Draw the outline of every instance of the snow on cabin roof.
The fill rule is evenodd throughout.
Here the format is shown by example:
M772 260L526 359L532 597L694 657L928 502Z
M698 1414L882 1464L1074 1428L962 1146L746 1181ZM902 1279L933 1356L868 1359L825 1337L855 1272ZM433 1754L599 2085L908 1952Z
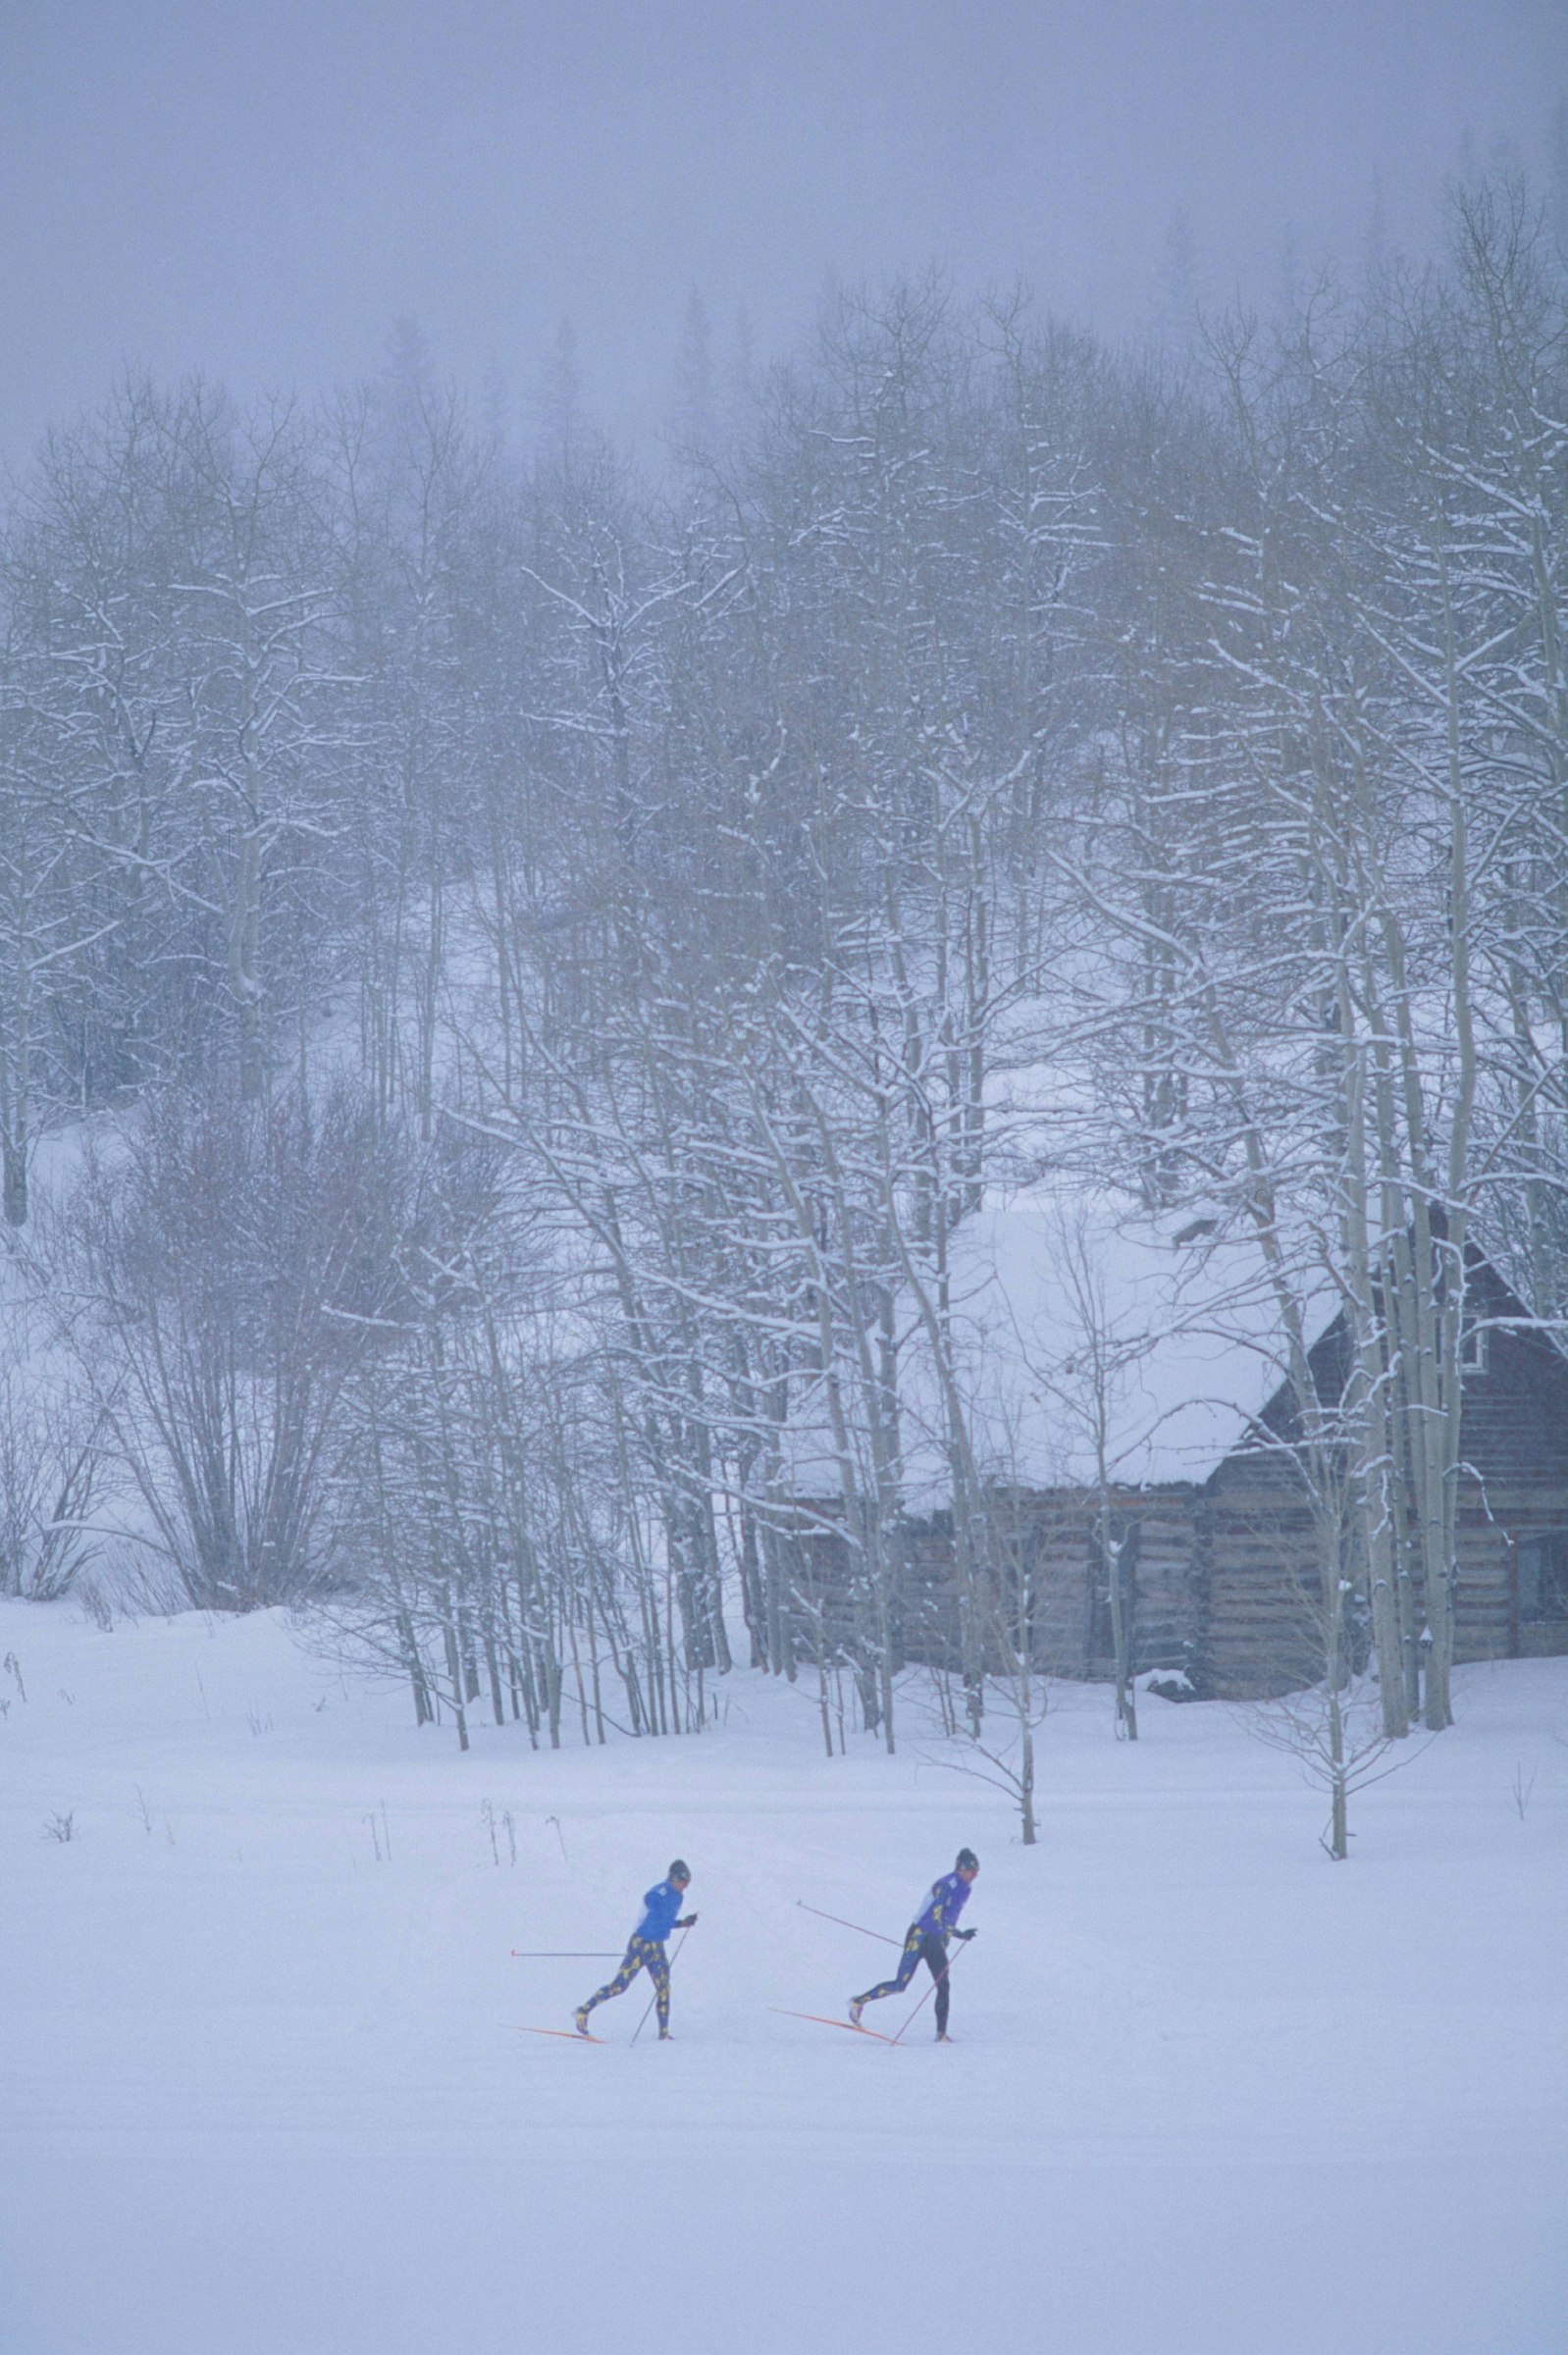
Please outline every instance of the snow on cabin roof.
M1034 1189L970 1215L949 1238L946 1328L931 1271L918 1267L897 1303L900 1441L905 1503L913 1511L936 1510L951 1494L948 1410L930 1326L944 1330L975 1467L982 1477L1036 1488L1091 1486L1104 1475L1119 1487L1203 1481L1243 1439L1287 1370L1277 1285L1256 1238L1228 1236L1193 1209L1152 1218L1121 1197ZM835 1495L840 1479L820 1377L814 1377L791 1426L790 1462L797 1494ZM1284 1271L1313 1342L1333 1319L1334 1299L1304 1254ZM864 1429L848 1382L849 1421Z

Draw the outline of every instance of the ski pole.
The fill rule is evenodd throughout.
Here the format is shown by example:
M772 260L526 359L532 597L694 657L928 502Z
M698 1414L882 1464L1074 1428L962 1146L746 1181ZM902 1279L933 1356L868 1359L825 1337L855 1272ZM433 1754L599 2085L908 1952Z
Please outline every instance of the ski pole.
M902 1947L903 1941L851 1922L809 1905L805 1901L797 1900L798 1908L840 1926L846 1927L884 1943Z
M908 2018L890 2041L898 2043L944 1979L950 1976L953 1956L945 1961L942 1972L933 1976L931 1984ZM967 1945L968 1941L967 1937L963 1943Z
M631 2041L635 2044L654 2008L657 2000L656 1987L655 1992L642 2017ZM668 1968L671 1973L690 1930L683 1930L681 1937L669 1962Z
M617 1959L616 1950L510 1950L511 1959Z

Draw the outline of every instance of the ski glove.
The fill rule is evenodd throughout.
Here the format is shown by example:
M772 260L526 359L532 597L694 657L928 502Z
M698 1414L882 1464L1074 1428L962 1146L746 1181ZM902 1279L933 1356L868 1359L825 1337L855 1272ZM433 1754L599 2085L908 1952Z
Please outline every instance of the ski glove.
M977 1934L977 1930L973 1928L967 1929L956 1929L953 1934L959 1939L967 1942L973 1939Z
M687 1916L677 1919L672 1926L677 1929L684 1930L694 1926L699 1918L695 1912Z

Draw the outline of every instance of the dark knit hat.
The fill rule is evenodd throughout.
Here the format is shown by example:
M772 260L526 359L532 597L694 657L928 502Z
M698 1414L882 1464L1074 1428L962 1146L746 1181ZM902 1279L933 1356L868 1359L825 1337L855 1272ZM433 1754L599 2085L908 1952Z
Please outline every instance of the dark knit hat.
M958 1854L955 1870L978 1870L978 1859L970 1849L964 1847Z
M689 1884L692 1878L690 1868L684 1860L678 1858L669 1865L667 1877L671 1882L679 1881Z

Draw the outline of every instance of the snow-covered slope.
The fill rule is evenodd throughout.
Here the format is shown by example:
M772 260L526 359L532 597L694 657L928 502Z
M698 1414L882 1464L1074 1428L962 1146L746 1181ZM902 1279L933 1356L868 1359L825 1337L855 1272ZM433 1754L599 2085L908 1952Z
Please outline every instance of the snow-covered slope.
M440 1731L415 1732L403 1695L345 1682L299 1646L279 1616L90 1626L67 1606L0 1605L0 2345L7 2355L412 2355L412 2350L883 2355L930 2344L1101 2355L1555 2355L1568 2338L1568 2035L1560 1975L1568 1926L1568 1662L1520 1662L1460 1672L1459 1726L1358 1803L1354 1860L1333 1868L1315 1848L1319 1798L1223 1707L1148 1705L1138 1746L1117 1746L1103 1691L1061 1688L1041 1737L1042 1843L1023 1851L1002 1799L948 1769L909 1704L903 1753L820 1757L810 1703L756 1677L730 1678L724 1728L701 1739L532 1755L516 1730L481 1732L465 1759ZM778 2011L837 2012L893 1951L802 1912L799 1898L892 1935L962 1840L980 1850L974 1943L956 1963L953 2048L927 2042L928 2008L896 2052ZM606 2050L517 2035L513 2023L557 2024L609 1964L513 1962L510 1947L618 1948L647 1887L681 1851L701 1917L675 1971L675 2043L632 2042L642 1990L601 2015Z

